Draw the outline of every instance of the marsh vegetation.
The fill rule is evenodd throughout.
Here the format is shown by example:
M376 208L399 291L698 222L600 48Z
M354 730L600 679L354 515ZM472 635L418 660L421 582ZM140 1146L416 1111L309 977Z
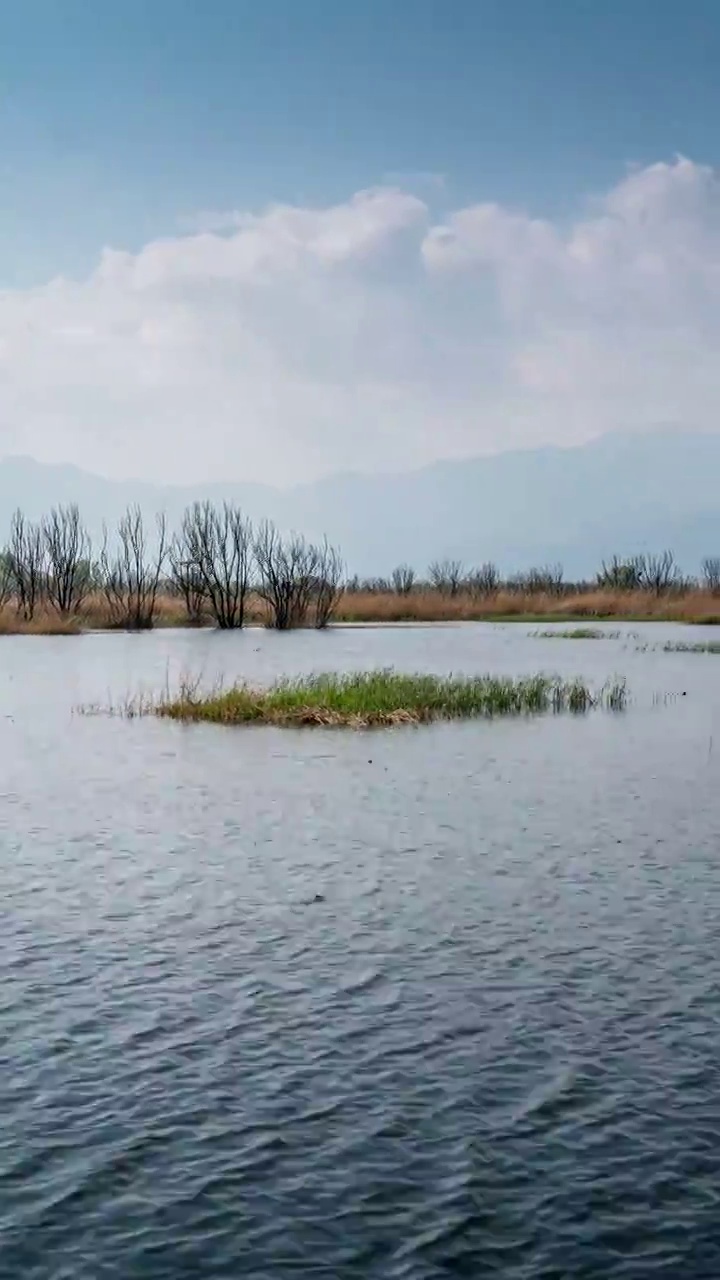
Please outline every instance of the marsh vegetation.
M622 633L617 631L588 627L578 627L569 629L555 630L538 630L531 633L535 638L550 639L583 640L618 639Z
M281 631L301 626L327 627L342 591L343 565L338 551L327 542L313 543L298 534L285 535L268 521L255 528L236 506L194 503L186 510L179 531L170 535L164 515L149 524L138 507L129 507L114 529L104 528L101 548L96 556L77 506L59 507L38 523L29 522L19 510L14 514L8 543L0 556L0 632L63 634L89 629L149 630L158 625L213 626L223 630L241 629L249 620Z
M16 510L0 560L0 633L70 634L85 630L148 630L157 626L198 627L239 630L250 623L283 631L304 627L326 628L331 622L360 623L443 622L480 620L588 623L571 632L547 633L574 639L607 637L592 624L605 619L720 622L720 557L707 557L695 579L680 573L671 552L605 561L591 582L568 582L560 565L534 567L505 577L492 561L469 566L456 559L435 560L421 576L411 564L401 563L384 579L347 578L340 551L325 539L313 542L300 534L283 532L266 520L255 526L237 506L205 502L189 505L174 533L161 514L149 522L138 507L130 507L113 528L104 527L99 548L95 548L76 505L59 506L35 523Z
M720 654L720 642L713 641L696 643L677 641L670 641L664 644L663 649L666 652L671 652L689 654Z
M255 688L243 683L203 693L196 684L186 682L176 695L167 694L156 701L146 700L129 712L158 715L185 722L206 722L230 725L268 724L286 726L337 726L364 727L427 723L440 720L457 720L565 712L582 713L599 706L618 711L625 707L627 698L625 682L619 679L595 691L582 680L542 675L524 677L404 675L391 670L362 673L313 675L292 680L283 678L266 688Z

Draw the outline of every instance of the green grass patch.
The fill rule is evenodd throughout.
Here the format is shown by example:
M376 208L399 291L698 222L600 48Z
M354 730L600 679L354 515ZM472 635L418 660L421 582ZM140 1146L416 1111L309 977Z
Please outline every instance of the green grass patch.
M166 696L151 705L146 702L135 714L154 714L184 722L202 722L232 725L269 724L283 726L348 726L357 728L534 714L546 712L582 713L599 706L621 711L626 704L626 682L618 679L595 692L580 679L565 680L547 675L523 677L403 675L390 670L354 674L324 674L277 682L264 690L241 684L204 695L197 686L185 684L177 696Z

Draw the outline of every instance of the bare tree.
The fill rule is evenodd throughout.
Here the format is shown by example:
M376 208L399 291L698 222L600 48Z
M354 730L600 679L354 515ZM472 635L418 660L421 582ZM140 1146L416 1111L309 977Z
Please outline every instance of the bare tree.
M41 601L44 593L46 576L45 571L43 539L40 526L27 521L19 509L13 514L8 551L9 566L13 587L18 603L18 607L26 621L32 621L36 607Z
M641 580L644 589L658 596L665 593L681 584L681 577L672 552L667 550L657 555L645 555L639 558L642 565Z
M705 557L702 563L702 567L703 581L706 589L714 595L720 594L720 557Z
M258 576L257 592L267 604L270 612L269 625L279 631L303 625L310 607L317 564L317 551L301 537L294 535L284 539L272 523L266 521L259 527L254 547Z
M562 595L564 591L564 573L563 566L559 563L552 565L534 566L523 572L514 574L508 584L516 591L524 593L538 595L543 594Z
M609 562L603 561L601 568L597 575L597 585L602 589L621 591L641 590L643 582L644 557L638 556L623 559L616 555Z
M467 587L473 595L481 597L489 597L496 594L500 585L500 576L496 565L492 562L486 562L477 568L470 571L467 577Z
M115 550L110 549L107 527L104 531L104 540L100 560L100 573L102 589L106 599L112 625L130 630L148 630L154 625L158 589L167 553L166 517L159 515L156 520L156 539L154 547L149 546L142 514L138 506L129 507L119 522Z
M434 561L429 567L428 573L430 581L435 589L442 594L453 597L458 594L463 578L463 566L459 560L445 559L441 561Z
M314 585L315 625L317 629L326 629L343 591L342 580L344 567L340 553L325 540L319 548L315 548L315 581Z
M80 518L78 507L74 505L54 507L49 516L43 520L41 527L46 561L46 590L49 601L59 614L66 615L77 613L91 588L93 580L90 540Z
M544 589L549 594L560 596L564 593L564 567L559 561L553 564L544 566L540 571L540 578L544 585Z
M241 628L244 623L246 600L250 585L253 538L252 526L237 507L226 502L218 509L209 502L195 504L186 510L179 540L174 548L171 560L183 573L196 598L201 593L217 626L223 630Z
M14 591L15 582L10 551L6 548L0 552L0 608L4 607L11 599Z
M187 550L181 537L175 536L168 549L169 578L172 590L181 597L185 605L188 621L193 626L201 626L206 614L206 600L205 587L197 566L187 558Z
M564 572L562 564L557 563L553 565L534 566L530 568L525 576L526 580L526 589L533 594L562 594Z
M415 581L415 571L413 567L406 563L397 566L392 572L391 577L392 587L395 594L401 596L409 596L412 592Z

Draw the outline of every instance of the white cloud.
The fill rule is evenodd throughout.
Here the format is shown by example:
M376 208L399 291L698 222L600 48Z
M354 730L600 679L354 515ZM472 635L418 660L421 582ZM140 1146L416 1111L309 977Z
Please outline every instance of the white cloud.
M275 206L260 214L205 215L194 233L152 242L135 254L105 249L93 274L84 281L55 280L43 288L0 292L0 448L52 460L71 460L108 473L182 480L229 476L290 482L340 468L400 468L446 456L551 442L571 443L605 430L635 428L669 420L713 428L720 416L720 184L711 169L682 159L629 172L612 191L588 203L581 218L567 227L492 203L456 210L439 223L419 197L392 186L359 193L343 204L320 209Z

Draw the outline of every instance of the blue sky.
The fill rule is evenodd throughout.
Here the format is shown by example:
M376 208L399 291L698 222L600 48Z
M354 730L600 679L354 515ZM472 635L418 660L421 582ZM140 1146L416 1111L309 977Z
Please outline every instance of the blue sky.
M458 202L489 198L530 207L542 214L571 209L586 192L608 186L628 162L647 163L681 152L711 164L717 160L717 121L720 117L720 9L715 0L397 0L121 0L25 0L4 6L0 22L0 156L4 196L0 208L0 280L6 283L36 282L57 271L86 269L104 242L134 247L177 226L177 218L207 208L261 207L270 201L331 202L392 175L417 184L425 173L445 175L446 197Z
M643 429L665 420L713 429L720 420L720 198L717 128L720 111L720 5L714 0L274 0L23 0L0 11L0 451L82 463L101 472L183 480L227 475L288 483L344 468L387 469L508 448L580 443L605 431Z

